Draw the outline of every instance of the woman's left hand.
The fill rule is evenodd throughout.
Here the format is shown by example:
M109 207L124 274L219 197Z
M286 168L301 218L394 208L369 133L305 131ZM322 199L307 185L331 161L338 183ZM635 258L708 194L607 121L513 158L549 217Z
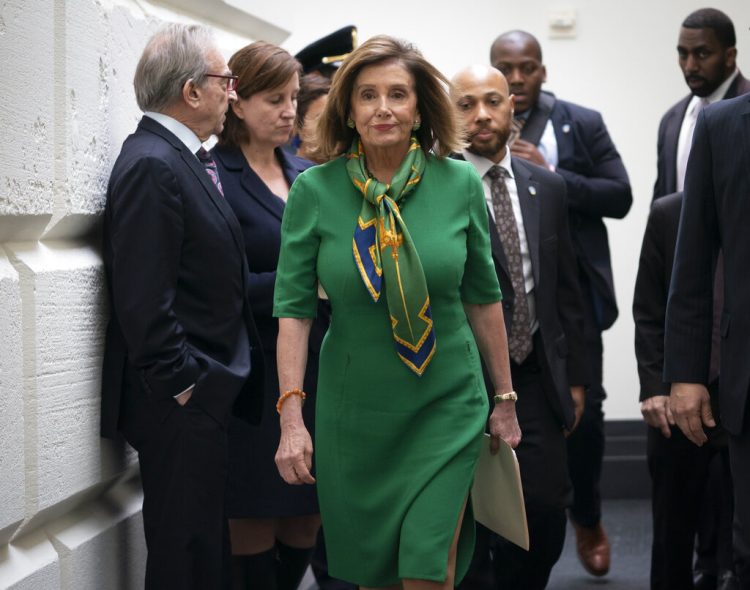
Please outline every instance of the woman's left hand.
M489 426L491 438L490 449L493 455L499 450L500 438L513 448L517 447L521 440L521 430L517 418L515 408L515 401L507 400L496 403L489 419Z
M283 425L279 446L275 457L275 461L281 476L287 483L295 485L316 483L311 473L313 448L311 438L306 428L301 422L288 423Z

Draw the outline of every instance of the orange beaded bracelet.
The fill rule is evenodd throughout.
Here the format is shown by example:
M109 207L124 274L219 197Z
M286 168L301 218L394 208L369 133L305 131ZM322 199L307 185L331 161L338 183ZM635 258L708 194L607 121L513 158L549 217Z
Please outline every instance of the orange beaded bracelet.
M295 395L299 396L303 405L306 398L306 393L298 388L296 388L285 392L281 394L276 404L276 409L279 414L281 414L281 410L284 403L290 396Z

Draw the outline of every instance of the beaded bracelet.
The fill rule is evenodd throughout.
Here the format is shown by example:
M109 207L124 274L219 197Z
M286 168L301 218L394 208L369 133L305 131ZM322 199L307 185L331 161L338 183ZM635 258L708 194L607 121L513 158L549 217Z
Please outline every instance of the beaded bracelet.
M306 393L298 388L296 388L285 392L281 394L276 404L276 409L279 414L281 414L281 410L284 403L290 396L295 395L299 396L303 405L306 398Z

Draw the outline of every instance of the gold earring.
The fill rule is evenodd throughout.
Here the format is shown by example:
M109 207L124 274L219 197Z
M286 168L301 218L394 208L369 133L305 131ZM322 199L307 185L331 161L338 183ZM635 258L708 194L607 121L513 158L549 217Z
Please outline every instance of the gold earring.
M412 128L413 131L418 131L421 126L421 121L418 117L414 122Z
M346 124L348 128L354 129L355 127L355 123L351 117L348 117Z

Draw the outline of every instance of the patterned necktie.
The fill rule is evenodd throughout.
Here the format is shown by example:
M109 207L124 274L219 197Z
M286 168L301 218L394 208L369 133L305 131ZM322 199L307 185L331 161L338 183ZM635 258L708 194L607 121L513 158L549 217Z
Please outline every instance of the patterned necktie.
M196 155L203 165L207 173L218 190L221 195L224 196L223 190L218 173L217 166L210 153L202 147L196 152Z
M496 226L501 239L515 296L515 303L513 309L510 333L508 337L508 342L510 358L519 365L528 356L532 349L532 344L530 330L530 313L526 293L518 228L506 182L509 177L508 171L496 164L487 173L491 180L492 203Z

